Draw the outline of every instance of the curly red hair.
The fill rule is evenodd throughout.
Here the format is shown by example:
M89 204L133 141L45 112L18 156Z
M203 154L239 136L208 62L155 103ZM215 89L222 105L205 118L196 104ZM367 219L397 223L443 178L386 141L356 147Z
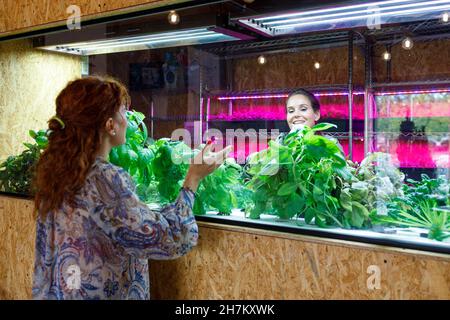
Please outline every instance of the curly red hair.
M65 200L72 204L75 195L83 186L88 173L95 160L96 154L100 147L102 131L107 120L113 117L123 104L129 107L130 97L126 87L117 80L109 77L91 76L69 82L67 86L60 92L56 99L56 114L64 123L64 129L59 121L53 118L48 121L49 134L47 147L43 152L38 162L34 183L35 195L35 210L44 216L50 211L58 209Z

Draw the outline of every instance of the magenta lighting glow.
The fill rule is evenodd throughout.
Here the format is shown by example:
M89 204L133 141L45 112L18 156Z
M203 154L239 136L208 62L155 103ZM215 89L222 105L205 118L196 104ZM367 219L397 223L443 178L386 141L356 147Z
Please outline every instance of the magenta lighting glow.
M446 93L450 92L450 88L443 88L441 89L432 89L410 90L405 90L382 92L376 92L373 94L377 96L386 95L400 95L419 94L442 93ZM237 95L233 96L220 96L216 98L220 101L227 100L234 100L257 99L285 98L289 95L287 94L259 94L240 96ZM314 93L314 95L318 97L325 96L344 96L348 95L348 92L329 92L325 93ZM355 91L352 95L364 95L364 92L360 91Z
M241 105L234 105L232 115L227 112L222 112L214 114L209 114L208 119L210 120L225 121L240 121L263 120L272 121L277 120L279 121L286 120L286 112L284 103L279 104L263 105L256 105L250 106L239 104ZM349 119L348 105L344 103L321 103L321 117L324 118L345 119ZM353 108L353 119L364 119L364 105L359 103L354 103Z
M261 95L257 95L235 96L223 96L216 98L220 101L225 100L236 100L257 99L262 99L283 98L287 98L289 94L259 94ZM349 94L346 92L330 92L328 93L314 93L314 95L318 97L325 96L345 96ZM362 95L365 93L363 92L354 92L353 95Z
M450 92L450 88L441 88L437 89L405 90L379 92L374 93L377 107L373 115L376 118L404 117L408 116L417 117L450 117L450 108L447 107L449 102L446 97L446 93ZM284 101L273 101L269 102L264 100L276 99L286 99L289 94L255 94L242 96L220 96L216 98L220 102L226 101L234 106L228 112L211 112L208 107L208 120L231 121L272 120L285 120L285 110ZM342 101L338 102L321 101L321 113L322 118L349 119L348 104ZM362 101L355 99L353 102L353 119L358 120L364 120L364 106ZM318 98L323 97L344 97L349 94L345 92L328 92L326 93L314 93ZM250 101L263 100L252 105L247 105L245 100ZM362 96L365 92L357 91L352 94L355 96ZM383 101L379 99L389 98L389 101ZM415 96L413 100L406 96ZM427 99L419 98L421 96Z
M434 89L414 90L399 91L383 92L377 92L373 94L377 96L392 95L404 95L423 94L442 93L446 93L450 92L450 88L446 88L442 89Z

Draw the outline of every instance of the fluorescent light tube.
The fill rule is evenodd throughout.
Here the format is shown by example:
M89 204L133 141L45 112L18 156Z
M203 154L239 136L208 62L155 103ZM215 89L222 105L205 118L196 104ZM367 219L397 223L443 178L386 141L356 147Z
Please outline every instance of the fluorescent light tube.
M450 2L449 4L438 6L423 8L414 9L408 10L404 10L384 13L377 13L368 15L364 15L357 17L338 18L334 19L314 21L302 23L298 23L286 25L278 26L273 26L273 28L278 30L311 25L317 25L330 23L337 22L341 22L354 20L365 19L390 16L395 15L404 15L421 12L425 12L442 10L450 9Z
M420 7L432 5L437 4L450 4L450 1L446 0L435 0L437 1L420 2L422 3L405 4L396 6L386 7L375 7L371 5L367 6L366 9L362 10L344 12L332 14L327 14L326 16L327 20L329 18L346 16L358 14L365 14L372 13L376 10L376 14L380 13L380 15L385 11L389 10L406 8L409 9L413 7ZM321 18L316 15L307 17L300 18L296 18L284 20L272 21L264 23L264 25L271 26L277 24L284 24L294 22L299 22L311 20ZM423 9L428 9L427 7ZM386 13L389 14L389 12Z
M322 14L339 11L355 9L360 8L364 8L382 5L400 3L409 2L413 2L410 0L393 0L391 1L387 1L371 2L363 4L346 6L334 8L330 8L314 10L310 11L305 11L298 13L294 13L282 14L274 16L258 18L254 19L256 21L262 21L274 19L288 18L290 17L307 15L314 14Z
M144 50L152 48L185 45L193 45L212 42L223 41L237 40L238 38L211 30L205 26L205 28L168 32L138 36L131 36L120 38L114 38L103 40L63 44L40 47L42 49L80 55L86 55L101 54L139 50Z
M118 40L114 40L102 43L95 42L89 43L83 45L79 45L76 43L70 44L69 46L79 49L94 48L98 48L112 46L119 46L135 44L142 44L164 40L168 40L173 41L181 40L190 37L190 38L199 36L198 37L206 35L213 35L217 36L217 34L209 31L204 31L206 32L202 32L191 34L179 35L159 37L154 37L156 38L150 37L144 38L137 40L133 38L128 40L122 39Z

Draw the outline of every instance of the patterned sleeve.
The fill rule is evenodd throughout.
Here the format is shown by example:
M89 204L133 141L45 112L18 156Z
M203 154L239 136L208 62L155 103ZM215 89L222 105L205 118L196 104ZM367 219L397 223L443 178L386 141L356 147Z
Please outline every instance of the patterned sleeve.
M177 258L187 253L197 244L198 236L198 228L192 211L194 199L194 194L190 191L182 189L176 201L158 211L152 210L140 200L134 191L135 187L129 174L122 169L110 165L99 174L95 176L94 186L98 197L95 208L90 216L99 227L116 243L124 248L126 252L139 258L165 260Z

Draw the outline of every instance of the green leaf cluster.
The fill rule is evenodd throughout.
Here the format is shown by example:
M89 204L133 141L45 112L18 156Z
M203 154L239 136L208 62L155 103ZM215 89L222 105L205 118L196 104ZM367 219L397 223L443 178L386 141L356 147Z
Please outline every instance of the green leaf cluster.
M342 196L342 201L351 201L343 204L353 213L345 216L341 201L341 192L344 181L351 180L353 176L342 153L335 142L323 136L317 135L316 132L326 130L335 126L331 124L321 123L312 128L304 127L304 129L291 132L281 141L270 141L268 149L250 156L247 168L247 173L251 178L247 185L254 192L253 199L253 205L248 211L249 218L258 219L262 213L273 211L280 219L289 219L295 217L303 217L308 224L313 223L321 227L335 226L344 227L360 227L368 218L367 210L352 199L350 194Z
M222 215L230 215L233 208L238 208L240 204L238 200L238 196L243 195L243 187L241 183L242 167L236 163L233 158L227 158L224 163L211 174L204 178L200 184L197 193L195 213L198 214L205 214L207 209L215 209Z
M450 213L449 209L450 203L450 182L443 176L433 179L423 173L419 182L412 179L408 179L406 184L402 185L402 194L393 198L387 205L387 214L383 215L379 214L374 217L374 221L378 224L384 224L393 226L408 227L415 227L428 229L428 238L442 241L450 237Z
M24 143L25 149L21 154L14 156L9 156L4 162L0 164L0 191L22 194L26 194L30 195L34 194L34 190L32 190L32 181L35 173L35 169L41 153L48 144L48 140L47 131L43 130L38 131L30 130L29 133L30 137L34 139L35 143Z

